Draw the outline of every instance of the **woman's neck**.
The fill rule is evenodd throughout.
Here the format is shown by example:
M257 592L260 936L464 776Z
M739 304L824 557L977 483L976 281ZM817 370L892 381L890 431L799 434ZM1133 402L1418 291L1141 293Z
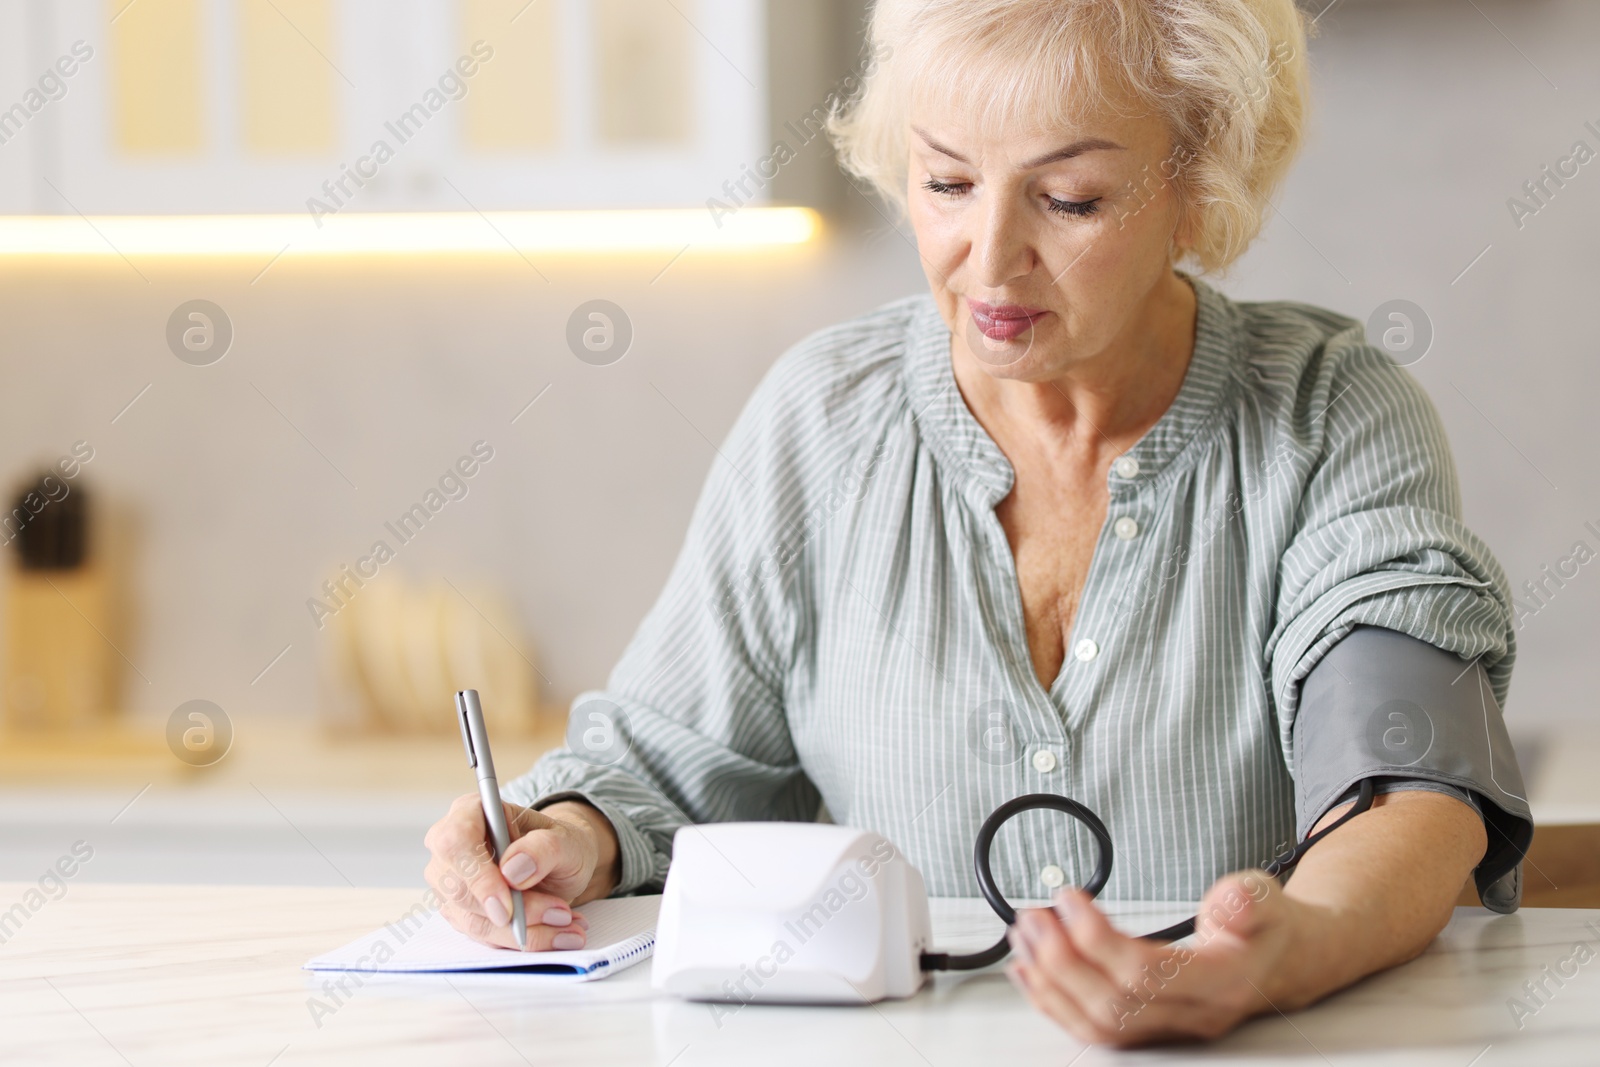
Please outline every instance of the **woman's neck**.
M1025 441L1048 452L1089 450L1114 455L1127 450L1159 420L1179 393L1195 343L1197 296L1189 281L1170 270L1129 317L1129 328L1099 353L1068 366L1063 372L1041 380L1004 379L990 376L958 335L951 339L953 368L959 389L976 419L1005 450L1005 441Z

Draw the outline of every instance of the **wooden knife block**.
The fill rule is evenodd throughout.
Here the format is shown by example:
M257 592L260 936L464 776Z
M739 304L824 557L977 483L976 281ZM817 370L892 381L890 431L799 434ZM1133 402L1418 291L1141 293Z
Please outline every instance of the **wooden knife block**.
M107 577L101 567L88 562L79 568L54 570L12 569L7 591L3 708L5 729L16 732L74 731L105 724L113 717L118 656L112 645L112 616Z

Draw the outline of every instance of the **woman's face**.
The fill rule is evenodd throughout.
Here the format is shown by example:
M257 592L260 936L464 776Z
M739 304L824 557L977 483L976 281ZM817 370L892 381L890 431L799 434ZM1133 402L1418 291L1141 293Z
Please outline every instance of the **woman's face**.
M1174 232L1179 218L1178 187L1160 176L1173 174L1171 143L1163 120L1149 115L1129 119L1108 111L1081 126L1043 130L985 129L959 105L913 108L909 131L908 206L927 278L955 342L993 377L1035 381L1055 379L1101 354L1138 353L1160 343L1146 335L1162 317L1151 313L1157 301L1171 298L1170 284L1184 285L1171 271L1170 246L1188 244L1187 234Z

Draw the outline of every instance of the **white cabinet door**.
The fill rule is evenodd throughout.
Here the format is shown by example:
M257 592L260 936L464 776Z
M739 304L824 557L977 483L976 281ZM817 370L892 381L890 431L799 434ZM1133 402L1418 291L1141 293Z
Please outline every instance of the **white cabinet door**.
M136 0L0 0L0 108L17 99L61 57L86 51L58 98L47 100L0 149L0 213L195 214L501 210L554 208L702 206L765 154L768 136L764 4L755 0Z

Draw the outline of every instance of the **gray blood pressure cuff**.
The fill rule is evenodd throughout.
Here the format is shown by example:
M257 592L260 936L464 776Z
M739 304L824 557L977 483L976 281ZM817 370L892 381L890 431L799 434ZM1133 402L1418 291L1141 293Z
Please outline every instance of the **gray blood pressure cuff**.
M1484 820L1489 845L1473 876L1483 905L1500 912L1514 911L1521 899L1521 863L1534 832L1526 792L1500 709L1482 666L1396 631L1360 625L1332 647L1303 680L1293 737L1298 832L1302 839L1327 811L1352 795L1361 779L1375 778L1378 792L1418 787L1451 793L1474 807Z

